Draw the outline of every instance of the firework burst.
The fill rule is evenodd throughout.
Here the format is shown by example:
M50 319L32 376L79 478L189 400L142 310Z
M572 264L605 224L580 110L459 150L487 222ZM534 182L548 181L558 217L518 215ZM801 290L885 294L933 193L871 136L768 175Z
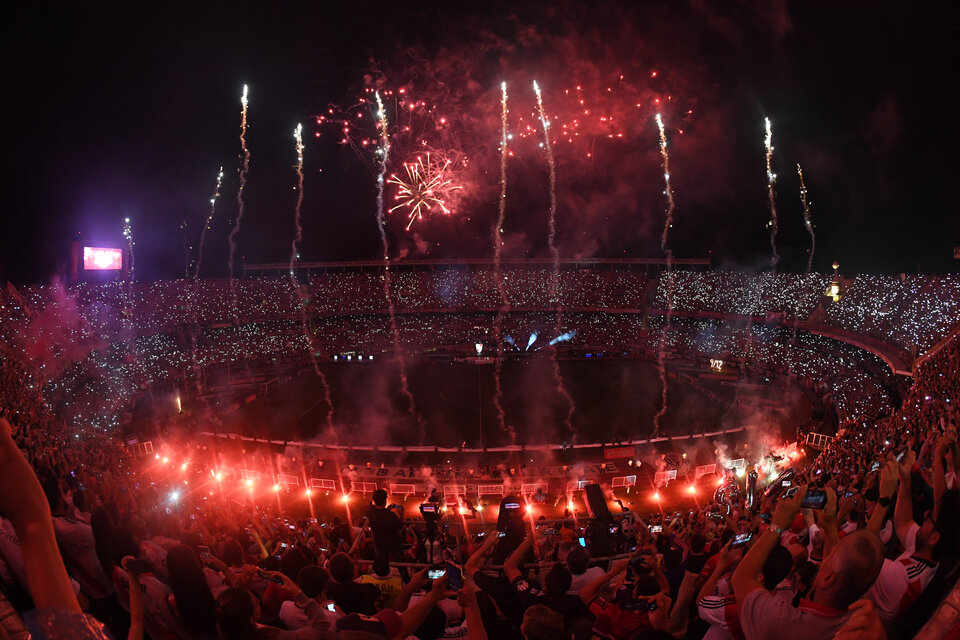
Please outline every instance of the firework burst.
M389 209L390 214L399 209L406 210L408 218L407 231L418 220L422 219L425 213L438 211L445 215L452 214L452 209L447 205L453 193L463 188L455 183L449 172L452 163L449 159L442 161L437 160L428 153L423 156L418 156L415 162L404 163L405 177L391 176L387 182L397 186L397 192L394 199L399 203Z

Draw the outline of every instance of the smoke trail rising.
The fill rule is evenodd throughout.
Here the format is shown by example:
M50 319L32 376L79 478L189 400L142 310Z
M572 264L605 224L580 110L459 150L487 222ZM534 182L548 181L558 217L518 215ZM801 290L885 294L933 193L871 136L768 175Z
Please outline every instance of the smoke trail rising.
M377 211L377 223L382 245L384 265L384 296L387 304L392 334L394 353L397 359L400 376L401 391L408 401L408 410L411 416L416 417L420 430L420 445L425 441L425 425L422 418L417 411L413 395L409 388L405 358L399 343L399 332L396 322L395 309L392 299L390 287L390 269L389 242L387 237L384 219L384 200L385 176L389 159L390 145L386 112L379 91L375 95L377 107L376 117L381 140L381 144L377 152L380 156L380 170L378 176Z
M192 263L191 259L192 255L192 247L189 243L188 234L188 224L186 220L182 220L180 225L182 244L184 259L184 279L189 278L189 274Z
M506 424L501 378L503 362L502 323L504 315L510 311L510 304L501 270L502 247L503 243L502 237L506 203L508 138L507 120L508 112L507 89L506 82L501 82L501 101L500 192L498 219L491 233L494 252L494 274L495 282L501 301L501 305L496 314L494 325L494 338L497 349L497 356L495 364L495 390L493 400L497 412L500 429L509 434L511 443L516 444L516 431Z
M305 301L300 284L296 277L294 265L299 258L298 245L302 238L302 210L304 182L303 167L303 158L302 125L298 124L294 131L295 147L297 155L296 171L297 175L297 198L294 212L295 232L291 245L291 251L289 265L289 276L300 303L301 323L309 358L315 373L321 382L327 407L327 426L332 427L333 406L328 381L319 367L313 347L311 334L309 329Z
M556 231L555 219L557 206L556 189L556 165L551 143L549 130L550 122L546 116L543 104L542 95L538 83L534 80L533 87L536 95L539 114L544 134L544 147L546 152L549 172L550 204L549 209L549 224L548 245L553 261L553 271L550 282L550 297L556 303L555 334L559 335L562 331L562 311L560 297L558 293L559 265L559 251L555 243ZM559 368L558 354L555 349L553 361L553 374L558 392L567 404L567 412L564 422L568 434L573 434L572 417L575 410L573 399L565 387Z
M221 166L218 173L215 190L210 200L210 212L202 230L198 247L197 258L194 276L195 279L199 277L202 261L206 234L211 224L215 209L216 202L220 195L223 176L223 167Z
M210 201L210 212L202 230L198 247L194 272L189 288L187 303L187 311L191 324L190 334L191 348L191 368L194 374L198 398L202 393L202 369L197 362L196 351L196 341L197 335L200 331L200 319L197 309L197 299L199 288L199 277L201 266L206 232L210 225L215 211L216 202L220 194L223 175L223 169L221 165L218 174L215 189ZM186 232L187 226L185 220L180 228ZM185 270L185 276L189 277L189 262Z
M239 186L237 194L238 210L234 225L229 235L229 247L228 270L234 318L235 322L237 318L237 301L235 285L234 263L236 247L235 239L239 231L244 212L244 201L243 196L246 185L246 177L249 169L250 153L246 142L248 97L248 87L245 83L241 99L242 108L241 115L240 139L242 159L242 164L239 175Z
M807 265L806 274L809 275L812 269L812 264L815 248L815 236L810 213L810 204L801 165L797 163L797 170L800 181L800 196L804 214L804 224L811 238L811 245ZM795 311L791 340L791 344L795 344L800 318L799 306ZM793 351L790 350L790 361L791 371L793 363L792 360Z
M661 236L661 250L666 255L667 313L661 331L658 343L658 353L657 368L662 391L661 406L653 420L653 436L658 437L660 429L660 422L667 410L667 393L668 389L665 365L665 350L667 334L672 316L674 289L675 284L672 269L673 252L668 243L669 237L669 230L672 226L675 209L675 202L672 190L666 134L661 114L657 113L655 119L658 127L660 150L664 172L665 194L667 201L667 206L664 226Z
M774 148L772 144L772 131L770 119L765 117L765 130L766 168L768 187L768 194L769 206L771 218L769 222L771 230L770 235L771 253L770 266L775 274L780 258L776 248L776 240L778 232L778 219L775 201L775 193L774 186L777 176L772 170L772 157Z
M811 239L811 244L806 273L809 274L812 269L812 264L815 248L815 234L811 218L810 203L808 199L808 193L806 188L802 169L798 162L797 169L801 185L800 194L804 212L804 222Z
M214 215L216 202L220 195L223 175L223 169L221 165L217 176L215 189L210 201L210 211L201 232L197 253L192 285L188 297L188 314L191 318L192 324L190 339L191 343L191 355L192 369L194 373L197 392L198 396L202 394L201 374L202 370L197 363L196 354L196 336L200 329L200 319L197 312L196 298L198 294L199 284L198 280L201 269L205 236ZM185 229L185 224L181 227Z

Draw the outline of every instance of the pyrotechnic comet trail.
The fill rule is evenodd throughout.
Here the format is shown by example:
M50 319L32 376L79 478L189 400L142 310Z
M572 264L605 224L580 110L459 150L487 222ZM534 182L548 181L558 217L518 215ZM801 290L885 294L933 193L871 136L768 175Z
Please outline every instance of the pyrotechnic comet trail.
M765 117L765 130L766 168L768 187L768 198L771 218L769 222L771 229L770 235L771 255L770 266L775 274L780 257L776 248L776 241L778 230L778 219L775 202L775 195L774 186L776 179L776 175L772 170L772 157L774 148L772 144L772 131L770 119Z
M215 209L216 202L220 195L223 175L223 167L221 166L218 173L215 190L210 200L210 211L207 219L201 232L197 255L197 259L194 278L199 277L203 255L203 251L205 240L205 236L211 224Z
M201 267L206 232L210 225L214 214L216 201L219 196L222 183L223 173L222 165L218 173L215 190L210 200L210 212L201 232L191 290L188 296L187 311L193 325L190 332L192 369L198 397L202 395L202 371L197 361L196 354L196 335L199 331L199 317L197 310L196 298L199 290L199 275ZM185 221L183 227L185 229Z
M297 158L296 168L297 180L297 197L294 213L295 230L294 237L291 243L291 251L289 265L289 275L293 288L297 295L300 305L302 327L310 361L317 376L320 380L324 391L324 399L327 404L327 427L332 427L333 408L329 386L326 377L320 369L314 351L306 313L306 307L301 287L297 279L294 266L299 257L298 252L298 244L302 239L302 210L304 182L303 167L303 159L302 124L298 124L294 131L295 147Z
M302 239L302 230L301 211L303 199L303 186L304 182L303 171L303 151L304 147L302 141L302 124L298 124L294 132L295 146L297 157L296 170L298 183L296 188L297 192L297 198L294 212L295 234L291 244L291 252L289 266L290 274L292 278L294 274L294 263L297 258L297 245Z
M801 185L800 192L800 196L804 214L804 224L811 238L811 245L808 260L806 273L809 275L812 269L812 264L815 248L815 236L810 213L810 204L801 165L797 163L797 171ZM798 307L795 312L794 322L792 331L791 344L795 344L800 319L799 306L798 300ZM790 356L788 363L792 371L793 363L793 350L789 350Z
M672 270L672 249L668 246L669 230L672 226L675 207L675 202L670 179L668 144L661 114L657 113L655 119L658 127L660 148L664 173L665 193L667 201L667 208L664 226L661 237L661 249L666 256L667 312L665 320L661 330L658 347L658 374L662 390L661 407L655 415L653 421L653 437L659 435L660 421L667 411L667 382L665 366L665 351L667 331L671 320L673 308L674 280Z
M420 430L420 445L425 439L425 426L416 409L414 398L410 390L407 376L405 359L399 343L399 331L396 323L395 308L391 297L389 244L384 221L384 202L385 176L389 159L390 146L387 115L380 95L378 91L375 95L377 110L376 116L381 144L377 152L380 156L380 170L378 175L377 220L382 246L384 265L384 296L387 304L392 333L393 348L397 359L400 376L401 390L408 402L409 414L417 419Z
M127 243L127 250L130 262L129 267L130 280L131 282L135 280L135 272L134 249L135 242L133 238L131 222L129 217L124 219L123 232L123 236Z
M234 263L236 247L235 238L239 231L244 211L244 201L243 196L246 184L246 177L249 168L250 154L246 141L248 97L248 87L245 83L241 99L242 108L241 113L240 139L242 162L239 174L239 186L237 194L238 210L234 225L229 235L229 250L228 269L234 314L236 317L237 307L234 273Z
M503 348L501 335L503 317L511 309L501 271L502 248L503 242L502 236L505 217L507 178L508 132L507 123L508 112L507 83L501 82L501 132L500 155L500 182L499 215L491 234L494 252L494 278L501 302L494 321L494 338L497 349L497 358L495 364L495 390L493 400L498 416L500 428L510 436L511 444L516 444L516 431L507 426L503 404L503 392L501 383Z
M811 238L811 244L810 253L808 257L807 274L811 272L812 268L812 264L815 248L815 234L810 213L810 203L808 199L808 193L806 188L802 169L798 162L797 169L801 187L800 191L801 201L803 206L805 226Z
M129 217L125 217L123 227L123 236L127 243L127 254L129 262L129 277L126 288L125 305L128 311L125 322L132 322L132 317L128 312L133 303L133 289L135 277L134 242L132 231L131 221Z
M549 172L550 204L549 209L549 225L548 244L553 260L553 271L550 283L550 297L556 303L555 333L561 333L562 313L560 298L558 291L559 267L559 251L555 243L556 231L555 219L557 206L556 191L556 164L551 144L550 131L550 122L546 116L543 104L542 94L537 82L533 81L533 87L536 95L539 115L544 135L544 147L546 152ZM559 362L555 354L553 361L553 372L558 392L566 402L568 408L564 423L569 434L573 435L572 417L575 409L572 397L566 389L559 368Z

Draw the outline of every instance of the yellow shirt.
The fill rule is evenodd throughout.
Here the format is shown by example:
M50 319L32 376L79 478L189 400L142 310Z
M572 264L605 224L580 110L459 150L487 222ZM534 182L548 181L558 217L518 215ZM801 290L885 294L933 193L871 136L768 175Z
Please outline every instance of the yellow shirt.
M364 574L360 580L361 583L372 584L380 590L380 596L375 603L378 610L386 608L393 608L396 600L402 590L402 580L398 577L388 577L384 578L371 574Z

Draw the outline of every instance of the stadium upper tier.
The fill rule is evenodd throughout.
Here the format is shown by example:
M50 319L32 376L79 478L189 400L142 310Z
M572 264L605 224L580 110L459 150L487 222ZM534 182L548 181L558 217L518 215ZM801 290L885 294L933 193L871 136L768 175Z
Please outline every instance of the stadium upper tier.
M233 285L226 279L180 280L145 283L80 284L65 290L55 285L4 291L0 321L6 342L17 344L19 335L31 322L46 331L75 332L75 338L111 342L122 336L147 336L191 326L223 326L275 320L300 319L303 310L321 324L337 322L330 317L387 314L383 269L366 268L353 270L346 268L315 274L301 281L299 292L289 277L237 278ZM712 314L765 317L773 314L787 321L799 320L809 327L836 328L888 344L915 358L949 333L960 318L960 278L927 276L859 276L842 282L842 298L834 303L823 295L831 279L824 275L773 275L710 271L673 271L673 310L679 314ZM552 269L543 263L511 264L502 267L502 292L511 311L553 311L558 305L566 311L664 314L666 308L667 276L652 276L628 263L565 266L558 274L556 300L550 297ZM437 263L428 268L391 268L391 294L397 314L495 311L505 307L491 264Z

